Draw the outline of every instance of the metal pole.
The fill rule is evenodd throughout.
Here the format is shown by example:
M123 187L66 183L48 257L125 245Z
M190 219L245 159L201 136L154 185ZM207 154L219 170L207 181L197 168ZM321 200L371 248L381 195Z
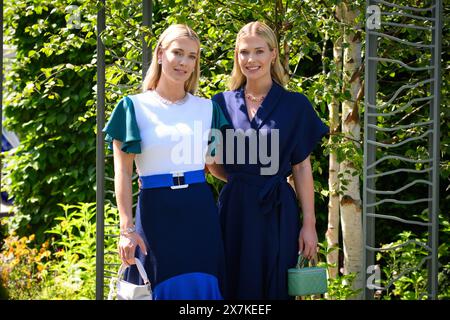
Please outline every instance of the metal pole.
M3 78L4 80L3 75L3 0L0 0L1 14L1 27L2 31L0 36L1 42L1 55L2 57L0 66L1 68L1 94L0 99L1 97L0 106L0 114L1 118L0 125L0 132L2 131L3 113ZM3 166L0 162L0 172L1 174L1 169Z
M375 218L367 215L374 214L375 210L373 206L367 208L367 203L371 203L375 202L375 194L367 192L367 188L375 189L374 179L367 179L367 176L375 173L375 168L367 169L368 165L374 163L376 159L376 147L372 144L367 143L368 140L375 141L376 139L375 129L368 127L368 124L376 125L376 117L372 116L368 116L368 112L375 112L374 108L369 107L369 104L376 105L377 71L377 61L369 60L368 57L377 57L377 36L369 34L366 27L365 77L364 85L365 95L364 126L365 135L364 140L364 155L363 178L363 233L364 237L363 260L363 266L362 275L364 279L367 279L367 267L375 265L374 255L373 251L368 250L366 246L375 247ZM364 282L363 299L373 299L374 293L372 289L368 289ZM371 5L371 0L367 0L366 4L366 8Z
M96 165L96 229L97 233L96 242L96 300L103 300L104 296L104 175L105 163L104 140L102 130L105 124L105 48L100 36L105 29L105 0L101 0L102 5L97 14L97 116Z
M142 79L144 79L148 68L151 62L151 48L147 43L145 40L145 33L143 33L142 36L142 40L143 54L142 58L143 60L142 75ZM143 26L147 26L150 31L152 27L152 11L153 9L152 0L143 0Z
M431 255L431 259L428 264L428 287L429 299L437 300L438 290L438 245L439 223L439 173L440 151L440 96L441 74L441 49L442 27L442 0L433 0L434 7L432 15L435 21L432 38L432 42L434 46L431 53L432 76L433 80L430 87L431 94L435 97L431 100L430 107L430 117L433 122L433 133L429 140L429 148L433 161L433 169L430 177L432 184L429 188L429 193L432 199L429 205L429 220L431 223L429 230L428 244L432 250Z

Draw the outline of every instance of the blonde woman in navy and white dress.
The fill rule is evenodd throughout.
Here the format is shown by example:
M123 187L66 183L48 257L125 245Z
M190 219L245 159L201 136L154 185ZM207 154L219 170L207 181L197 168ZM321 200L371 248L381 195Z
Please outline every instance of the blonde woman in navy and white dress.
M104 130L114 154L115 190L120 219L119 255L123 263L131 266L126 277L130 282L142 283L135 265L135 258L142 262L152 283L154 298L158 300L177 299L222 299L221 282L224 255L217 208L210 188L206 182L204 173L210 129L226 127L227 123L219 107L210 100L194 96L198 83L200 68L199 60L200 44L197 34L186 25L172 25L161 34L153 55L153 59L143 83L143 93L124 97L116 106ZM140 189L135 219L132 214L132 184L133 160L139 173Z

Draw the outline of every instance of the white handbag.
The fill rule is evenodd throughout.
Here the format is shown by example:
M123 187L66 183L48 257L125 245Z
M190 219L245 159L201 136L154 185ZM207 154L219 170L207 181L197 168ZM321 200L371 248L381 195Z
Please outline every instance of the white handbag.
M148 278L144 268L141 262L137 259L135 259L136 265L138 269L140 275L144 281L144 285L136 285L132 283L123 280L124 271L129 267L123 264L120 267L116 278L112 276L110 283L110 289L108 297L108 300L114 300L114 294L117 300L152 300L152 293L151 284Z

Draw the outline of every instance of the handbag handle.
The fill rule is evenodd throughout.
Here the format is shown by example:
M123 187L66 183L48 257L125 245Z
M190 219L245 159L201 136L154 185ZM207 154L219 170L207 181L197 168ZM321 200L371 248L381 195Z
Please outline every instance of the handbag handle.
M144 283L145 285L150 284L147 274L140 260L136 258L135 261L137 268L141 277L144 281ZM121 265L118 272L118 279L122 279L124 273L128 266L124 264L121 264Z
M316 266L315 258L310 260L305 257L300 253L299 252L298 261L296 267L297 268L303 268L307 266L309 262L312 262L312 266Z
M118 272L117 278L111 277L110 284L110 288L108 296L108 300L112 300L114 295L115 287L114 285L115 281L121 280L123 277L125 270L129 267L121 263L121 265ZM139 259L135 259L135 262L138 269L140 275L144 281L145 286L146 285L150 285L147 275L143 266Z

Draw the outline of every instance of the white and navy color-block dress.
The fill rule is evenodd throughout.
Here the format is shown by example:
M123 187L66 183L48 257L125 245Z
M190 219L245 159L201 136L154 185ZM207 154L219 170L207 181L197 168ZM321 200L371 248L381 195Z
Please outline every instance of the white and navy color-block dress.
M154 298L158 300L178 299L222 299L221 291L224 263L224 254L217 207L210 189L204 178L205 159L208 149L210 128L225 128L228 124L219 106L210 100L188 94L187 100L181 104L165 104L157 98L153 90L143 93L124 97L115 108L104 130L111 149L114 138L122 142L122 151L136 154L135 163L142 184L139 194L135 218L136 229L146 242L148 255L146 257L137 247L135 256L142 261L152 283ZM126 276L128 281L142 284L136 266L132 266Z

